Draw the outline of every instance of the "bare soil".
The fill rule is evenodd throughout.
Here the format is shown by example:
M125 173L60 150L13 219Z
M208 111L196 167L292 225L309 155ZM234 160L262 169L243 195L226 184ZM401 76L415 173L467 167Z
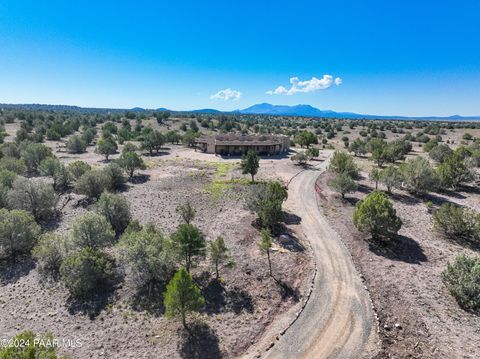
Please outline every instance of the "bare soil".
M242 198L248 185L230 180L245 177L235 166L239 159L223 159L203 154L196 154L193 150L174 146L166 155L155 157L144 157L149 168L138 175L133 183L129 183L123 193L131 205L133 217L143 223L155 222L168 236L182 220L174 209L189 199L197 210L194 222L210 241L222 234L236 263L235 267L221 270L221 283L212 282L212 269L207 260L202 261L193 271L195 279L200 286L207 303L203 311L190 319L194 335L188 335L178 321L166 319L163 315L161 290L148 302L129 277L109 295L87 304L72 302L63 286L57 282L44 282L30 259L26 259L21 266L3 264L0 279L0 338L7 339L24 330L32 330L38 333L52 332L55 338L62 340L78 340L82 342L75 348L64 344L60 350L77 358L226 358L238 356L257 340L269 324L294 306L298 306L306 286L307 273L312 265L310 255L302 238L291 237L300 245L295 251L276 244L272 256L273 267L280 285L268 276L266 257L258 249L259 234L252 225L254 215L245 210ZM49 229L66 234L77 217L94 206L85 203L82 196L71 193L61 197L62 212L57 222L50 224ZM277 178L284 180L298 169L287 159L266 159L262 163L279 168ZM102 158L89 150L86 154L73 157L100 166L104 165ZM229 182L220 192L212 192L212 182ZM273 177L262 170L258 179Z
M396 240L383 246L370 242L353 226L352 215L355 203L373 190L374 184L365 178L359 181L359 190L343 200L329 188L328 181L334 177L328 172L321 175L318 181L321 191L321 210L345 242L353 257L355 265L364 277L379 318L379 329L382 340L379 358L480 358L480 320L478 316L463 311L442 283L441 272L446 268L447 262L452 261L459 253L478 254L471 249L443 238L433 228L431 216L424 202L431 200L436 207L447 201L480 210L480 193L477 188L467 188L454 194L433 194L421 199L414 198L407 193L396 190L391 196L398 216L403 220L403 225ZM364 162L361 167L369 166Z

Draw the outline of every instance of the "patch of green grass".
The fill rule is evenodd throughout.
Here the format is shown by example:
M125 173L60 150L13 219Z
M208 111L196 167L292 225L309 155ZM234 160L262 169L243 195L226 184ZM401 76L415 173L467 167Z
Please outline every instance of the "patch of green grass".
M205 190L215 199L219 199L226 194L226 192L230 189L235 185L246 185L250 183L249 179L245 178L239 179L227 179L228 175L237 167L237 163L217 162L209 162L205 164L210 167L215 169L212 181L206 186Z

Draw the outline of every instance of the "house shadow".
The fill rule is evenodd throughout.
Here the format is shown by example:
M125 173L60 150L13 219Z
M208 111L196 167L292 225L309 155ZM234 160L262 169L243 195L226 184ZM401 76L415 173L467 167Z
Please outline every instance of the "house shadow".
M16 282L21 278L28 275L31 270L35 268L35 263L33 259L29 256L23 256L21 257L17 257L15 261L8 259L4 259L0 261L0 287L8 284L12 284Z
M223 357L219 344L219 339L215 331L205 323L195 322L187 330L183 328L181 329L180 338L178 345L178 349L182 358L189 359L203 359L207 358L212 359L218 359Z
M379 256L382 256L391 260L400 261L411 264L420 264L423 262L427 262L428 260L421 246L414 240L406 236L401 235L397 235L393 238L385 241L369 241L369 250Z

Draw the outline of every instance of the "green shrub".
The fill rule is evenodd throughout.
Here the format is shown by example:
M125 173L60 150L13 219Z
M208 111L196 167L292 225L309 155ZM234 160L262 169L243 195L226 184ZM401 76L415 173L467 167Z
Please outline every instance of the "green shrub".
M37 262L37 268L41 274L48 276L56 277L59 273L61 264L67 254L69 245L67 237L50 232L43 235L35 246L32 251L32 255Z
M246 207L252 212L256 213L260 227L269 229L271 231L275 231L278 227L279 223L282 222L283 218L282 203L287 199L288 193L285 187L278 182L274 181L267 183L260 183L250 187L250 190L246 198Z
M159 230L152 226L148 226L138 231L128 231L121 237L117 245L120 261L125 267L136 283L140 287L151 287L168 279L171 274L175 269L176 258L170 247L168 242Z
M115 236L111 226L105 217L93 212L87 212L73 222L72 241L74 246L80 248L88 247L95 248L104 247L113 244Z
M109 190L111 185L110 180L105 172L101 170L92 170L85 173L76 181L75 185L75 189L76 193L83 194L88 197L98 199L103 192Z
M53 175L54 185L55 190L64 190L68 188L70 186L72 178L71 174L63 164L61 164L56 170Z
M84 139L83 139L79 136L73 136L68 139L68 140L66 144L67 149L69 153L78 154L85 152L87 144Z
M462 309L479 313L480 311L480 256L470 257L463 255L459 255L452 264L448 264L446 269L442 274L443 281Z
M475 178L475 174L470 166L468 158L462 158L461 153L456 152L451 155L445 158L442 163L438 166L437 171L440 186L445 189L451 189L457 190L459 186L465 183L470 182Z
M96 212L105 217L117 235L121 234L127 227L131 219L130 207L128 203L125 198L121 195L104 192L100 197L96 207Z
M118 161L118 164L123 168L130 178L134 177L134 172L137 170L142 169L142 170L147 168L143 160L138 154L134 152L129 151L127 152L123 152L121 156Z
M85 162L78 160L80 161L75 161L68 164L67 166L67 170L68 170L75 181L79 179L82 175L91 170L91 166Z
M358 230L371 235L373 239L378 239L381 237L390 237L398 232L402 225L402 221L397 216L392 204L384 193L379 191L373 191L362 200L357 203L353 215L353 221Z
M114 262L110 257L96 249L88 247L86 247L76 252L71 253L62 263L60 267L60 275L63 283L73 297L78 298L87 298L104 291L113 284L115 277Z
M108 179L109 187L112 190L117 190L121 189L124 185L127 179L124 175L123 169L116 163L110 163L108 166L104 167L103 171L107 178Z
M4 157L0 159L0 169L4 170L8 170L15 173L19 175L23 175L27 172L27 168L23 159L19 159L12 157L7 156L9 157Z
M46 145L35 143L30 143L25 146L21 152L24 160L27 167L28 172L35 173L37 172L41 162L48 157L52 156L52 152L51 148L47 147Z
M32 213L36 220L47 220L55 214L58 200L52 185L41 181L35 181L20 177L15 180L12 188L8 194L8 203L11 208L23 210Z
M0 185L5 187L6 188L10 188L14 185L13 184L17 177L17 175L16 173L9 170L2 169L1 171L0 169Z
M53 177L54 174L61 165L60 161L57 157L51 156L52 157L48 157L41 162L39 166L39 171L42 176L46 176Z
M185 267L188 273L194 264L194 262L196 257L204 257L206 253L206 243L204 235L198 228L191 224L180 224L175 232L171 236L171 240L181 259L185 261Z
M0 257L13 258L20 254L26 254L30 252L36 241L40 233L40 227L37 225L33 216L26 212L21 210L14 210L0 209Z
M392 165L387 166L387 167L380 171L379 176L379 181L387 187L387 192L391 193L393 188L399 187L401 186L402 178L400 173L398 169Z
M1 146L1 153L2 155L6 157L10 157L18 159L21 157L21 152L19 147L16 143L10 142L6 143Z
M345 198L345 194L353 192L355 192L358 187L357 183L350 177L351 176L344 172L336 175L336 176L329 184L334 190L341 194L342 198Z
M352 157L346 153L339 151L335 151L330 161L329 167L329 171L339 174L340 173L346 173L352 178L358 178L358 168L354 161Z
M429 151L429 156L435 161L441 163L449 156L453 153L453 151L448 145L444 144L440 144Z
M480 215L469 209L465 209L459 206L452 204L446 203L433 213L433 217L435 228L444 234L447 238L456 239L460 238L462 239L471 240L480 239Z
M427 160L421 157L417 157L412 159L401 165L399 169L402 177L402 184L405 189L413 194L420 195L431 191L435 191L438 186L438 178L433 168Z
M96 153L103 155L108 162L108 160L110 155L114 154L117 152L118 146L114 139L110 137L106 137L108 138L103 138L99 140L98 140L95 152Z

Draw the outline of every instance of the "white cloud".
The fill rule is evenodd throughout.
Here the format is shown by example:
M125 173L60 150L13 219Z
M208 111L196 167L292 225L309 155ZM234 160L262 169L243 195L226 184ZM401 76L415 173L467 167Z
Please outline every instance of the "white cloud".
M236 90L232 90L231 88L226 88L228 89L221 90L214 94L210 96L210 99L218 100L222 100L226 101L231 100L239 100L242 94L241 92Z
M298 77L294 77L290 78L291 87L288 89L283 86L279 86L274 90L270 90L265 93L271 95L275 94L288 95L292 95L296 93L305 93L312 92L329 88L334 84L337 86L342 84L342 79L338 77L334 78L330 75L324 75L321 79L314 77L312 79L304 81L300 81Z

